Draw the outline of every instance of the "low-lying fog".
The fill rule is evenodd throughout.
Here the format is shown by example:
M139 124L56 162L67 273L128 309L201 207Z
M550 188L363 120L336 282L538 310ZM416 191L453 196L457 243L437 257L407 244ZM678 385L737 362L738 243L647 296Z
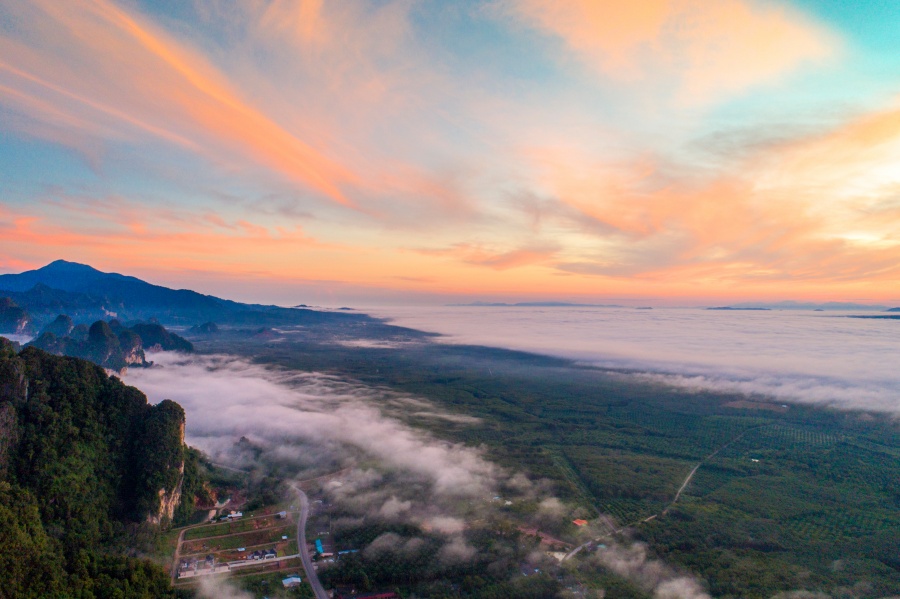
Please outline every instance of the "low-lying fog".
M426 533L406 538L387 532L362 549L368 557L384 551L427 552L432 560L447 567L479 558L465 534L473 521L492 517L500 496L537 505L526 524L538 527L572 519L572 509L550 495L543 484L495 466L479 450L447 442L413 428L392 415L402 412L446 420L448 424L464 425L473 419L447 414L427 400L323 374L270 369L233 356L185 355L165 352L153 354L154 367L128 370L124 381L141 389L153 404L167 398L179 402L187 413L186 442L206 452L213 460L249 470L261 468L286 478L308 478L327 472L339 471L341 476L324 484L324 493L350 515L332 523L336 528L357 526L361 520L412 523ZM661 599L710 599L692 578L648 557L640 545L610 543L604 566L633 580ZM201 597L250 597L230 586L210 583L201 590ZM245 436L255 451L241 451L234 443Z
M413 413L431 404L384 389L346 381L329 375L269 369L232 356L185 355L163 352L152 355L156 366L148 369L129 369L125 382L141 389L153 404L167 398L180 403L188 415L186 434L188 443L203 450L213 457L229 453L236 440L243 436L264 450L271 463L293 462L304 470L343 467L354 461L354 449L393 468L413 473L427 480L435 493L450 496L488 496L497 484L495 468L474 450L434 439L382 414L381 410L406 402Z
M176 400L187 412L186 442L204 451L216 463L289 480L309 479L327 473L341 473L337 479L324 483L324 492L350 516L334 523L336 528L357 526L365 518L371 521L412 523L432 532L431 543L436 559L449 566L474 557L475 551L464 537L466 504L487 509L497 489L517 486L520 493L533 494L537 489L522 477L509 476L483 458L479 451L435 438L385 414L405 404L411 412L433 407L426 401L322 374L269 369L229 355L187 355L164 352L153 354L154 367L128 370L124 381L141 389L153 404L164 399ZM242 436L250 443L235 444Z
M393 324L444 334L443 341L493 346L571 358L602 367L634 369L649 377L683 387L765 394L787 400L900 413L900 320L846 318L851 313L800 311L728 311L664 308L656 309L569 307L417 307L372 310L371 315L389 318Z

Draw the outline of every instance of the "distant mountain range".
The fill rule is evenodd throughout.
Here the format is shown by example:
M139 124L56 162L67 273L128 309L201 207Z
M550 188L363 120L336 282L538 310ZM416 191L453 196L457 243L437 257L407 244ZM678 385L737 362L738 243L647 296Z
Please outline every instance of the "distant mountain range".
M456 304L448 304L448 306L455 307L591 307L614 308L621 308L625 306L611 304L597 304L573 303L552 301L538 302L520 302L516 303L488 302L476 301L476 302Z
M708 307L707 310L741 310L758 311L781 310L836 310L849 311L854 310L877 311L900 312L900 307L890 308L886 306L846 302L831 302L817 303L789 301L771 302L746 302L723 306ZM584 307L607 308L625 308L626 306L615 304L603 304L575 303L552 301L507 303L503 302L490 302L476 301L469 303L463 303L447 304L451 307ZM639 307L636 309L651 309L647 307Z
M0 298L7 297L12 301L5 304L18 327L37 331L61 314L69 315L75 322L91 322L102 319L117 318L121 321L156 319L166 325L194 325L207 322L251 326L271 326L368 319L365 315L297 309L235 302L187 290L176 290L145 282L135 277L103 272L87 265L58 260L42 268L17 274L0 275ZM32 321L24 326L16 307L25 311Z
M789 301L781 301L779 302L749 302L733 304L721 307L709 308L707 309L744 310L819 310L823 311L832 310L850 311L854 310L877 311L885 311L889 307L882 305L877 305L846 302L825 302L821 303ZM895 308L888 311L900 311L900 309Z

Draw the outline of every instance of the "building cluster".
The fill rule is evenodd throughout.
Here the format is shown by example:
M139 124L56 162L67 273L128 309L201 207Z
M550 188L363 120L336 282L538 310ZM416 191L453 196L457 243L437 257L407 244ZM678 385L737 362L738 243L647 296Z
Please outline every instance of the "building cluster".
M315 550L321 557L326 558L333 557L334 553L333 549L330 542L321 540L317 538L315 541Z
M221 563L217 562L213 554L209 554L204 558L194 558L181 560L178 570L178 578L191 577L206 574L211 574L230 570L230 565L226 563Z
M266 549L264 550L257 550L245 556L244 555L244 559L253 560L258 560L273 559L277 557L277 551L274 549Z

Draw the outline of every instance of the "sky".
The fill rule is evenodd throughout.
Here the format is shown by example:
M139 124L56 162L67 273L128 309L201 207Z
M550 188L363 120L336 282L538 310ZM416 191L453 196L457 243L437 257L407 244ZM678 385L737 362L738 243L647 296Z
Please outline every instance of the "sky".
M600 0L406 0L280 1L0 0L0 272L20 272L60 258L230 298L279 303L438 303L460 299L589 301L630 298L670 304L738 300L890 301L900 299L900 76L900 12L884 1L793 0L642 0L633 4Z

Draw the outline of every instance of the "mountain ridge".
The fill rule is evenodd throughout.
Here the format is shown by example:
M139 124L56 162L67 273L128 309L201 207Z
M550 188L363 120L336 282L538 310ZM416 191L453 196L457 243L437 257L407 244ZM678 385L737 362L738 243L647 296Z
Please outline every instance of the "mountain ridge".
M88 265L57 259L43 267L16 274L0 274L0 297L9 297L41 324L50 323L58 314L67 314L82 321L90 321L112 317L122 320L143 320L155 318L170 325L191 325L212 321L227 324L274 326L281 324L303 324L328 321L375 320L366 315L287 308L272 305L246 304L185 289L173 289L147 282L133 276L104 272Z

